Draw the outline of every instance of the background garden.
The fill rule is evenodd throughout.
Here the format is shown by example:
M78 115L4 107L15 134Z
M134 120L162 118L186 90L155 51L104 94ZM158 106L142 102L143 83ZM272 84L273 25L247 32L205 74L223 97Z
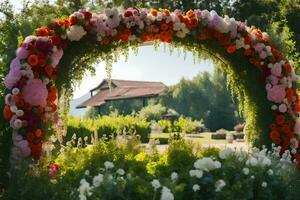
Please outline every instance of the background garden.
M272 151L254 149L249 153L230 149L204 148L200 144L205 144L213 137L224 139L230 134L234 138L240 138L243 131L243 113L239 112L238 101L227 87L226 76L217 67L212 75L207 73L199 74L191 80L183 80L171 87L160 97L148 103L147 107L142 108L134 102L117 102L101 110L91 109L82 119L70 116L64 109L63 122L66 126L61 129L61 137L51 137L46 146L45 156L38 164L31 164L29 168L23 167L16 173L10 174L9 157L11 135L2 116L0 126L1 167L0 198L15 199L95 199L175 199L182 199L187 196L196 199L294 199L299 196L300 178L295 166L289 160L291 155L278 156L280 149L274 147ZM22 39L31 34L34 29L48 23L52 19L68 16L82 7L89 8L93 11L101 11L107 7L137 7L181 9L186 10L193 8L215 10L221 15L228 15L240 20L247 20L248 24L253 24L270 33L276 38L283 54L293 61L297 71L299 65L300 39L298 22L300 18L300 2L296 0L233 1L225 0L203 1L98 1L58 0L53 2L43 1L25 1L22 10L15 12L9 1L1 1L0 42L0 76L2 80L9 69L9 63L15 54L15 50ZM179 118L173 122L163 118L166 113L176 112ZM161 153L157 148L157 144L169 144L169 148ZM0 91L2 97L1 106L3 108L5 88L1 80ZM72 84L81 79L83 75L80 71L75 74ZM186 139L195 137L200 139L194 143ZM92 66L86 66L93 72ZM217 133L212 137L211 131Z

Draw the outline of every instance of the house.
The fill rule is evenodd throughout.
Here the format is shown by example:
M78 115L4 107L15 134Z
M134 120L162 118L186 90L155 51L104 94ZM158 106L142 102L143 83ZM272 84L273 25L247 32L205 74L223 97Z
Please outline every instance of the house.
M76 107L77 108L96 107L100 107L106 104L107 102L112 101L132 99L141 99L143 102L144 107L147 99L156 97L162 93L167 89L167 86L160 82L139 81L125 80L121 80L111 79L111 88L109 88L109 81L105 78L98 86L90 90L91 97Z

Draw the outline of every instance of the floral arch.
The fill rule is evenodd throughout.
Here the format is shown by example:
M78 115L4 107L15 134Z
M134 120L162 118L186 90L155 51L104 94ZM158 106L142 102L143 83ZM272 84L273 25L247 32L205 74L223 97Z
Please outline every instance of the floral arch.
M300 109L300 101L295 84L297 78L291 65L269 39L267 34L254 27L250 27L243 23L227 16L221 18L215 11L199 10L191 10L185 13L179 10L172 12L166 9L152 10L130 8L122 11L115 9L106 9L102 14L94 14L83 9L72 14L69 18L53 20L49 25L35 30L35 34L25 38L16 51L16 58L12 60L9 73L5 78L5 84L8 90L5 100L4 115L11 128L15 155L25 157L32 156L36 160L40 159L43 143L49 131L49 126L55 119L57 112L57 100L58 94L62 89L71 88L72 81L80 79L86 69L86 64L95 62L98 58L108 61L116 59L120 53L127 53L129 47L136 47L144 42L153 41L172 43L172 45L182 47L200 57L209 57L221 63L229 78L229 85L237 95L246 118L246 128L248 139L256 145L269 145L273 142L281 147L281 153L290 150L293 159L300 163L300 123L298 116Z

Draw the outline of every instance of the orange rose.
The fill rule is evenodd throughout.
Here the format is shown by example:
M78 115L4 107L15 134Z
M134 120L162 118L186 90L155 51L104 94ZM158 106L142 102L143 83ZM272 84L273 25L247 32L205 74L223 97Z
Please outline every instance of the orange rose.
M27 59L27 62L32 66L36 66L39 62L38 56L37 56L34 54L30 55Z
M6 105L3 110L3 115L6 120L10 120L13 115L13 114L10 109L8 105Z
M37 137L41 137L43 135L43 131L42 133L41 129L37 129L35 132L35 136Z

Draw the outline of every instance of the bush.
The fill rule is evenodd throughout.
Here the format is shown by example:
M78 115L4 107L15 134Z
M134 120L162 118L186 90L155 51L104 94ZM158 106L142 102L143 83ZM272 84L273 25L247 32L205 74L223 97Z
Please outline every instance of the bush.
M93 120L89 119L82 120L82 119L70 116L67 121L67 125L66 132L64 139L65 142L71 140L74 134L78 137L79 137L83 138L88 137L88 140L91 140L91 137L94 132L93 125Z
M173 141L170 145L169 149L160 155L155 151L150 152L142 146L135 137L127 136L119 136L121 137L86 148L76 148L68 147L54 160L58 167L56 176L49 176L46 160L41 160L38 165L34 165L29 168L23 167L11 176L10 186L4 199L57 199L64 200L85 198L90 199L129 199L133 200L142 199L162 199L162 193L167 193L177 199L213 199L217 200L244 199L256 199L265 200L270 199L279 200L283 199L294 200L299 199L300 191L300 173L290 160L278 157L280 149L275 147L271 153L264 149L260 151L254 149L248 152L226 149L220 151L214 148L201 148L195 152L195 146L191 143L181 140Z
M178 121L175 121L175 126L179 128L180 132L187 133L197 133L198 126L199 127L204 125L200 122L202 121L194 121L190 118L186 117L186 118L181 116Z
M226 139L226 136L228 132L226 129L220 129L215 132L217 133L212 133L211 135L211 139Z
M172 126L170 121L168 120L159 120L158 123L161 128L163 133L169 133L173 132Z
M176 122L175 120L173 127L172 124L169 120L159 120L158 123L162 129L163 132L166 133L178 132L187 133L197 133L198 128L203 125L201 121L194 121L190 118L188 118L181 116Z
M75 132L78 137L83 137L87 136L91 137L92 133L93 135L96 130L99 138L104 138L108 140L115 137L119 134L135 134L140 136L142 142L148 142L148 138L150 133L150 123L146 122L145 120L141 120L140 118L128 115L127 116L123 116L117 115L119 116L105 116L99 117L94 120L88 119L82 119L71 117L69 118L68 122L66 138L68 141L72 137Z
M162 104L158 104L154 105L149 105L141 109L139 113L139 117L148 121L152 121L153 120L157 121L161 119L166 112L167 108L161 105Z
M119 134L135 134L140 136L142 142L148 142L151 129L150 127L150 123L133 116L128 115L126 116L105 116L99 117L95 120L94 124L98 133L99 137L101 137L105 136L109 139Z

